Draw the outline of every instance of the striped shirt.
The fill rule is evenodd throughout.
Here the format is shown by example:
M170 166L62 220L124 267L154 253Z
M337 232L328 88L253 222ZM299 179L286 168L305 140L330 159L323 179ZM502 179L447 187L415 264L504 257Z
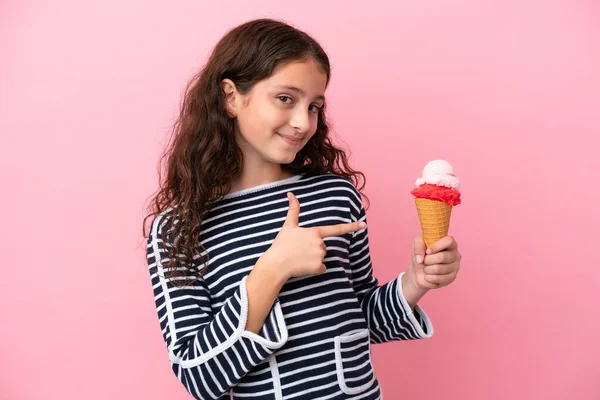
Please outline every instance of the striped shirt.
M367 227L356 232L324 239L327 249L324 274L291 279L284 285L258 334L245 330L248 313L248 298L245 281L257 260L271 245L286 219L289 203L285 193L292 191L300 203L299 225L304 228L367 220L360 194L352 183L337 175L327 174L315 176L302 175L232 193L215 203L202 222L200 239L209 258L207 270L201 279L186 287L175 287L165 277L162 258L168 245L165 222L172 218L172 208L154 218L148 240L148 262L159 320L174 373L195 399L382 399L381 390L372 366L370 345L375 343L431 337L433 331L429 318L418 305L412 311L402 293L401 276L383 285L374 277L370 258Z

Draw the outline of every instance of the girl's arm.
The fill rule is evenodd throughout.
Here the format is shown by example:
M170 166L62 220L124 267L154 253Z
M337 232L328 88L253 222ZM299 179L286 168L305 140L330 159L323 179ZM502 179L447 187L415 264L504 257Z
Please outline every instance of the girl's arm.
M269 314L273 305L287 278L278 268L274 268L263 256L257 262L248 277L246 283L246 287L249 305L248 310L248 318L246 324L246 330L257 334L263 326L266 318Z
M173 370L190 394L197 399L225 399L227 393L243 376L285 344L288 335L280 305L275 299L278 292L276 280L259 288L257 283L264 279L267 268L257 268L258 273L243 279L234 294L218 308L213 307L208 287L202 278L190 286L176 287L166 278L161 257L168 245L162 230L166 217L158 216L153 223L148 241L148 261L159 319L164 339L168 349Z

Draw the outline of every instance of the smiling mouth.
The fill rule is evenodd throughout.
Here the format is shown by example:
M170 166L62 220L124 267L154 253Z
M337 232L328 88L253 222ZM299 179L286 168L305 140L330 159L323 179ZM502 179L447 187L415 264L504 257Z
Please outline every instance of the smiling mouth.
M287 143L293 146L295 146L302 142L300 138L295 138L291 136L283 135L279 133L277 134Z

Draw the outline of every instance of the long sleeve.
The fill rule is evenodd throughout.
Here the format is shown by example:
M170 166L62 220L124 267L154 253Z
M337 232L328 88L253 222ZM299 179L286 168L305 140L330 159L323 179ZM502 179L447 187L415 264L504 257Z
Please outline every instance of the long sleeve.
M153 222L148 240L147 257L159 320L173 370L190 394L197 399L226 399L228 391L246 374L285 344L288 335L280 304L276 301L258 335L245 330L248 312L248 298L246 290L246 277L242 280L232 296L226 301L220 309L213 309L209 290L204 280L199 278L194 284L182 288L174 286L165 275L161 258L169 244L163 232L165 217L158 216Z
M374 277L369 248L368 227L353 233L350 245L349 258L352 282L354 290L358 298L370 330L372 342L379 343L397 340L406 340L428 338L433 335L433 328L428 316L417 304L413 311L406 300L402 291L401 274L395 279L381 286L378 285L378 280ZM352 221L366 221L366 215L358 190L351 199L351 207Z

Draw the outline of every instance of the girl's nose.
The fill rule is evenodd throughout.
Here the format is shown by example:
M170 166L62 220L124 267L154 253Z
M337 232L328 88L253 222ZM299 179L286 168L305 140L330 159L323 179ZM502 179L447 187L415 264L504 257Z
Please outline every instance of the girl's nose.
M290 124L297 132L303 133L307 132L310 128L310 116L308 110L304 110L299 107L294 111L291 119Z

